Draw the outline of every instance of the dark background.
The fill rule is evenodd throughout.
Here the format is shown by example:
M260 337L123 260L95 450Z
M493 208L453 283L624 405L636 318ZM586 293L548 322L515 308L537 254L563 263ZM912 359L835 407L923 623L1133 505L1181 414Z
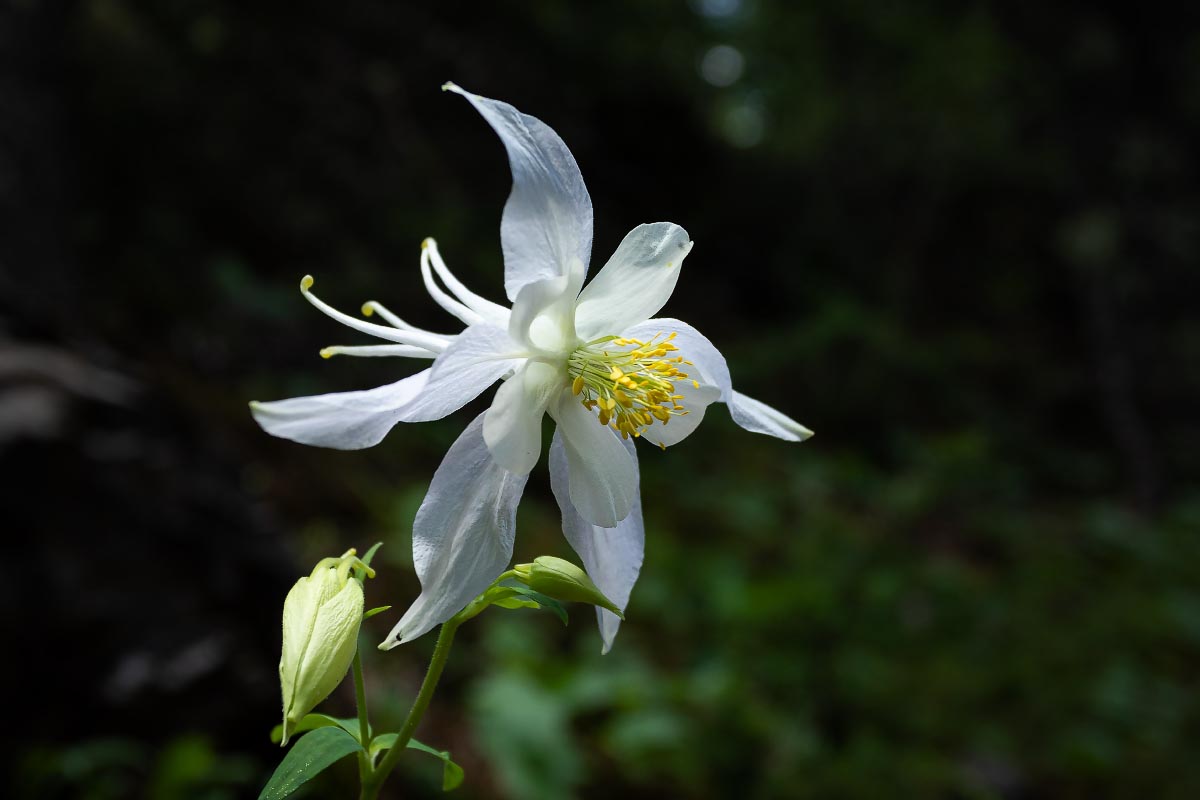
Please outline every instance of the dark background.
M396 430L375 450L339 454L266 437L250 420L245 401L376 386L399 378L412 362L317 358L322 345L367 343L308 307L296 286L310 272L323 298L349 311L374 298L423 327L449 324L419 286L419 241L435 235L450 265L477 291L502 300L498 223L510 179L500 142L462 99L438 91L443 80L510 102L555 127L577 157L597 208L593 273L634 224L662 219L684 224L697 244L666 312L697 324L727 355L738 387L807 423L819 436L799 447L741 431L716 407L695 437L666 453L641 450L648 558L613 653L602 658L590 610L576 607L566 630L549 615L490 611L465 628L419 738L452 751L468 772L461 798L752 797L1194 797L1200 794L1200 480L1200 272L1200 29L1194 17L1140 3L1117 15L1086 3L645 2L341 3L4 0L0 5L0 493L7 554L0 594L4 609L6 775L17 798L254 798L281 754L266 739L278 716L278 617L286 589L320 557L384 540L367 604L397 606L364 626L366 645L379 641L418 591L408 549L412 516L442 455L472 414ZM366 654L376 723L397 724L433 646L429 636L391 652ZM521 507L516 559L567 554L542 461ZM413 755L393 778L393 796L437 797L437 763ZM312 794L347 797L355 776L349 763ZM353 697L341 692L322 708L350 716Z

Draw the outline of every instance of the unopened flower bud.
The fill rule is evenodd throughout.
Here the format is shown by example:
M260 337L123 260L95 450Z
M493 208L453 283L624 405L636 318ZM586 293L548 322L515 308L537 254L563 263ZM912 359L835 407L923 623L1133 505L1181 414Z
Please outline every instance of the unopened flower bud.
M349 573L353 567L362 567L367 575L373 576L373 571L355 557L355 550L351 549L340 558L326 558L317 564L310 576L301 578L289 592L284 603L282 655L279 668L284 712L282 744L286 744L290 735L299 721L334 690L344 677L355 655L359 630L363 615L364 599L362 584Z
M584 570L572 563L563 559L551 556L540 556L531 564L518 564L514 568L517 578L534 590L557 600L586 603L607 609L623 619L622 611L600 591Z

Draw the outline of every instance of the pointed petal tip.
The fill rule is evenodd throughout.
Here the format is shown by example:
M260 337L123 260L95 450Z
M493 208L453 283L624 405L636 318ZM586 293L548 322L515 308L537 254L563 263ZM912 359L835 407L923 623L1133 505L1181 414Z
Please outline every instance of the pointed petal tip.
M390 637L382 642L376 648L385 652L390 650L402 643L400 639Z
M441 85L442 91L450 91L459 94L465 95L467 93L459 86L450 80Z

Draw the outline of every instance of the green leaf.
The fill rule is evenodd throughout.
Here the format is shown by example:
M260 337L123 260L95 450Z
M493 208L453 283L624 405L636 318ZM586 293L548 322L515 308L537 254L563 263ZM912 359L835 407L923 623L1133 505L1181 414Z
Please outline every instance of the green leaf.
M526 587L520 586L512 586L506 588L511 588L515 593L526 596L537 603L541 606L553 612L562 622L564 626L568 624L568 618L567 613L561 604L556 600Z
M539 603L533 600L514 598L511 597L497 600L493 600L491 604L502 608L509 609L532 608L536 609L541 607Z
M384 612L390 609L393 606L387 605L389 606L382 606L371 609L364 613L363 618L364 621L376 615Z
M340 727L326 726L312 731L298 740L287 753L259 796L259 800L280 800L290 795L305 783L342 758L363 749L357 740Z
M370 566L372 560L378 549L382 546L383 542L378 542L372 546L361 559L366 566Z
M448 751L441 751L411 738L405 747L409 749L414 749L431 755L443 761L443 791L450 791L458 787L464 781L465 773L461 766L452 761ZM397 737L396 733L378 735L372 742L370 750L370 756L373 760L378 754L392 747Z
M341 719L318 713L309 713L302 718L293 731L296 734L325 727L338 727L349 733L357 740L359 729L359 723L357 719ZM283 725L275 725L270 734L270 738L273 743L278 743L282 740Z

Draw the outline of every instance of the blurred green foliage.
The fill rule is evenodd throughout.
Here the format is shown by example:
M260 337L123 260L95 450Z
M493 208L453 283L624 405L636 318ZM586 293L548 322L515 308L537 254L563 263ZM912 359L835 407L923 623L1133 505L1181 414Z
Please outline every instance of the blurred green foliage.
M669 3L307 4L94 0L69 5L64 70L80 174L72 223L80 277L42 293L31 277L28 307L68 332L89 335L234 454L241 492L283 520L299 574L318 557L385 539L366 603L396 607L363 628L379 639L417 591L407 535L432 471L469 416L397 430L373 451L335 454L270 440L250 424L244 401L383 385L407 364L318 360L319 346L359 343L302 302L295 283L311 271L324 298L346 310L376 298L419 325L446 327L417 289L417 246L431 234L468 285L500 297L498 219L509 182L500 147L466 107L436 91L444 79L511 102L555 127L577 155L597 207L595 270L634 223L667 218L685 225L697 243L667 313L695 323L725 351L739 388L789 412L819 435L796 447L737 430L720 408L679 448L642 453L647 561L612 653L602 658L589 611L575 606L566 631L551 616L490 612L464 628L420 739L453 752L468 774L461 798L721 797L1188 798L1200 795L1200 686L1200 316L1200 192L1194 143L1200 140L1200 29L1194 14L1132 6L717 0ZM253 795L279 758L265 738L275 718L239 720L263 747L240 755L179 717L167 745L134 736L61 743L58 729L21 758L30 796L200 798ZM368 660L368 687L382 728L401 719L433 642L429 638ZM568 553L541 466L520 511L516 561ZM417 758L402 763L395 796L439 797L438 770ZM333 774L311 796L340 796L350 773ZM327 709L349 714L345 692Z

